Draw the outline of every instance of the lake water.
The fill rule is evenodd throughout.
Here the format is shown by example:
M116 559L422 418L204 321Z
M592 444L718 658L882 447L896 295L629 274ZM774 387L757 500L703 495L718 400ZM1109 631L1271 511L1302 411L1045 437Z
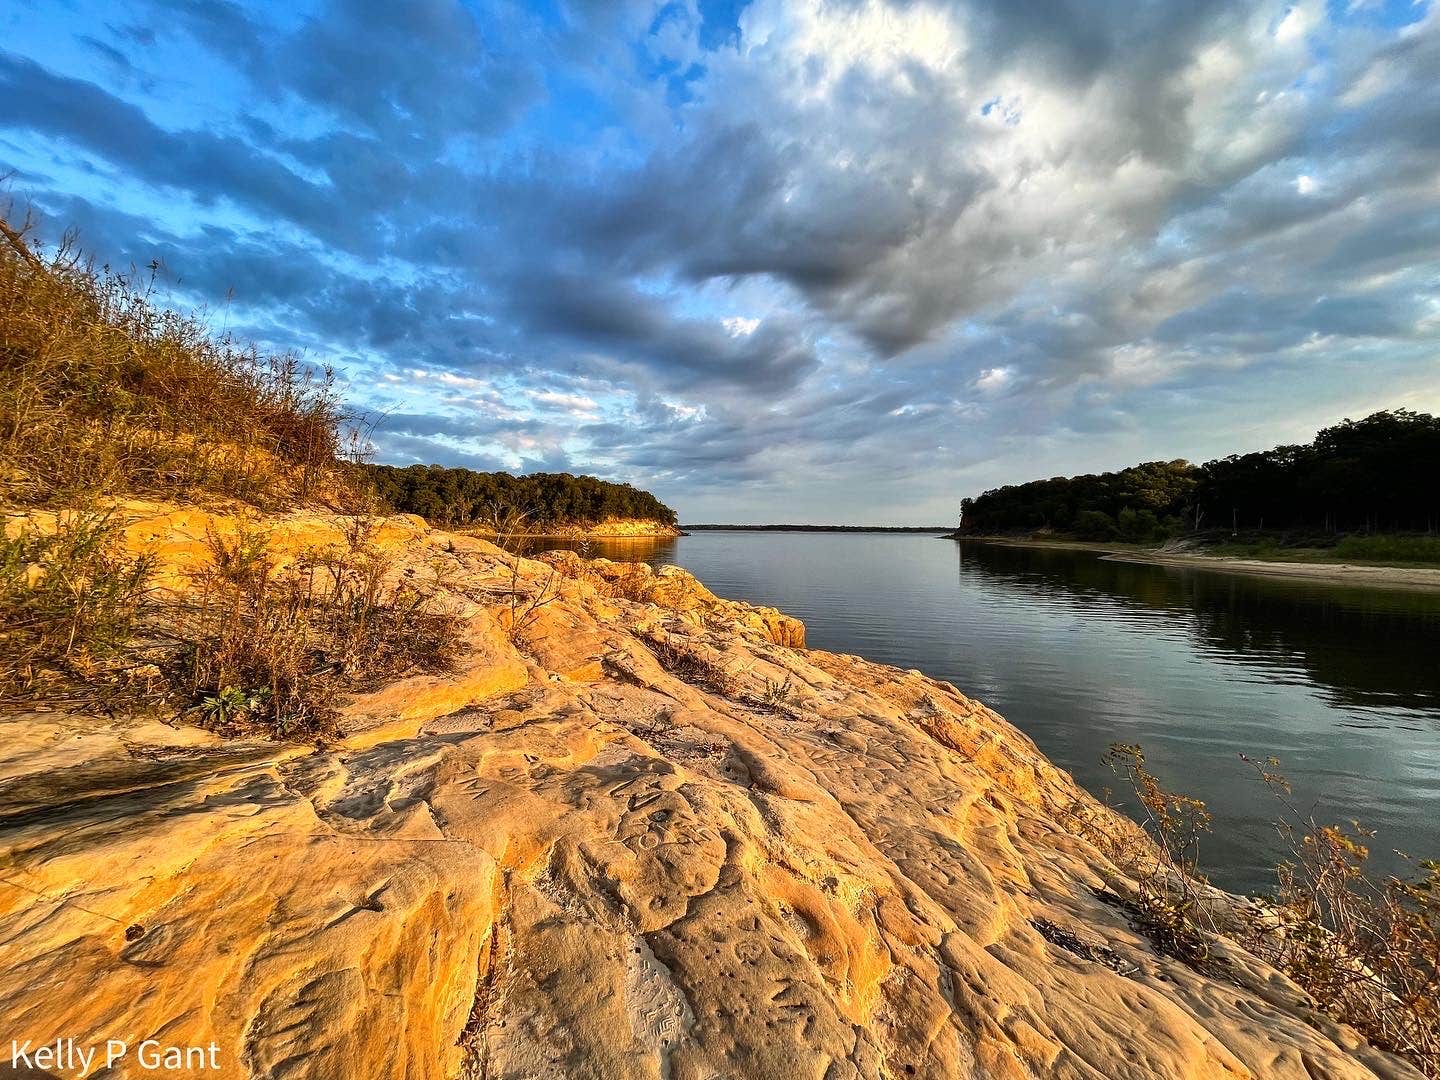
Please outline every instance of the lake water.
M1389 852L1397 847L1418 858L1440 856L1440 594L1348 588L1105 560L1092 553L960 543L920 534L760 532L700 532L674 540L592 545L593 555L682 565L719 595L777 607L804 620L811 647L860 655L946 680L1005 715L1093 793L1119 784L1100 759L1110 743L1139 743L1164 784L1206 800L1216 819L1202 858L1215 883L1239 891L1268 891L1283 850L1271 824L1278 806L1236 755L1277 756L1294 787L1294 802L1326 821L1357 820L1379 832L1370 846L1387 869L1401 865Z

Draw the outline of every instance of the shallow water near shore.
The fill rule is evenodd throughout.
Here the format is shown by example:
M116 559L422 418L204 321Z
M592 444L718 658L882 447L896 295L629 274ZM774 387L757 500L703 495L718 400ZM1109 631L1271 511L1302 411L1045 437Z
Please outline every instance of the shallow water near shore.
M1440 857L1440 594L1346 587L1176 567L1108 561L1087 552L958 543L915 534L714 532L660 541L591 542L591 555L682 565L718 595L776 607L805 621L810 646L858 655L946 680L990 705L1031 736L1047 755L1095 793L1119 784L1100 759L1112 742L1140 743L1162 783L1206 800L1216 819L1201 856L1214 883L1236 891L1269 892L1285 849L1271 823L1280 808L1237 754L1276 755L1294 786L1293 803L1324 821L1358 821L1378 831L1370 846L1378 867L1403 869L1394 848L1419 858Z

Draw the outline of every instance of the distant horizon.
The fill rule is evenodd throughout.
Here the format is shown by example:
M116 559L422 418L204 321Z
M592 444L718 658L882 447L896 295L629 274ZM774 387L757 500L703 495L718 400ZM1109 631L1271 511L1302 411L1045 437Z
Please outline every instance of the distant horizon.
M829 523L745 523L741 522L719 523L682 523L676 526L682 530L719 530L732 529L736 530L805 531L865 531L888 532L936 532L956 529L956 524L917 526Z
M1440 412L1440 8L1431 0L1219 0L1197 4L1006 5L966 0L700 0L528 5L484 0L430 0L421 9L333 0L231 4L77 0L64 5L11 4L0 16L0 175L43 241L73 230L102 264L157 268L156 298L260 345L336 367L347 403L376 419L379 459L519 472L570 471L641 486L692 519L936 521L957 515L960 499L1006 484L1178 458L1197 461L1306 439L1322 425L1392 407Z

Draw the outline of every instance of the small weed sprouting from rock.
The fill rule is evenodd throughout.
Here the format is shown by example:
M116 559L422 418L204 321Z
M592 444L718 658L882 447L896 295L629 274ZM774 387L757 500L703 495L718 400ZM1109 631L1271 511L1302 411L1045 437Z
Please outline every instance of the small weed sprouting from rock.
M794 697L794 685L792 679L788 676L782 680L773 680L766 677L764 688L760 696L761 704L771 708L782 708L790 704Z
M217 729L239 727L248 720L257 719L263 715L269 702L270 692L265 689L247 691L236 687L231 687L210 695L203 695L197 710L205 726Z

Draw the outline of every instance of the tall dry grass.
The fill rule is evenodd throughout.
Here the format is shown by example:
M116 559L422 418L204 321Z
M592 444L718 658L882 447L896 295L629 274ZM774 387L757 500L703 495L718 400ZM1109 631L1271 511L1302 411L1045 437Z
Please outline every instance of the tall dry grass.
M366 431L348 423L333 371L308 367L292 354L271 355L210 330L201 319L165 310L154 298L155 276L97 266L68 237L46 254L0 212L0 508L55 507L53 529L35 525L49 514L13 514L0 532L0 707L60 699L83 706L185 714L223 732L311 740L333 736L344 696L414 672L444 672L459 649L458 622L427 593L396 582L394 562L370 541L368 512L379 508L372 487L356 467ZM158 595L149 585L154 560L126 551L119 514L106 501L121 495L176 500L240 500L265 511L316 502L347 512L351 524L343 545L315 552L282 574L259 529L243 529L236 539L210 536L210 558L187 595Z
M27 523L0 530L0 701L42 698L68 682L85 681L96 689L112 689L116 677L135 665L129 656L131 639L152 606L149 579L154 560L143 554L128 554L116 542L117 522L107 511L79 510L59 513L53 529L43 530Z
M1375 872L1368 864L1371 832L1353 822L1349 828L1322 823L1292 803L1288 781L1275 770L1279 762L1241 756L1277 798L1280 811L1275 823L1291 856L1276 867L1277 886L1272 897L1255 899L1254 907L1234 905L1206 884L1199 862L1199 839L1211 829L1211 815L1201 801L1165 788L1149 770L1139 746L1117 744L1104 758L1132 791L1140 807L1137 826L1086 800L1055 809L1069 831L1092 842L1126 876L1115 895L1156 949L1223 978L1227 970L1213 959L1211 944L1219 934L1227 936L1290 977L1308 995L1316 1009L1356 1029L1374 1045L1407 1059L1426 1077L1440 1077L1440 861L1412 860L1419 873L1407 879Z
M347 529L343 544L313 550L292 568L280 571L263 532L247 525L232 536L208 535L209 560L195 575L197 584L187 601L166 612L178 646L166 666L179 699L198 722L228 735L259 731L287 739L325 739L334 736L342 697L416 672L440 674L451 669L458 650L457 621L434 602L431 592L395 578L394 561L371 542L372 521L356 517Z
M0 498L13 505L73 505L94 493L186 497L204 494L237 498L265 508L326 496L350 486L337 461L345 419L332 370L311 368L291 354L271 355L210 330L200 319L163 309L154 299L155 265L148 272L118 271L84 256L70 235L48 254L27 241L25 225L14 226L0 209Z

